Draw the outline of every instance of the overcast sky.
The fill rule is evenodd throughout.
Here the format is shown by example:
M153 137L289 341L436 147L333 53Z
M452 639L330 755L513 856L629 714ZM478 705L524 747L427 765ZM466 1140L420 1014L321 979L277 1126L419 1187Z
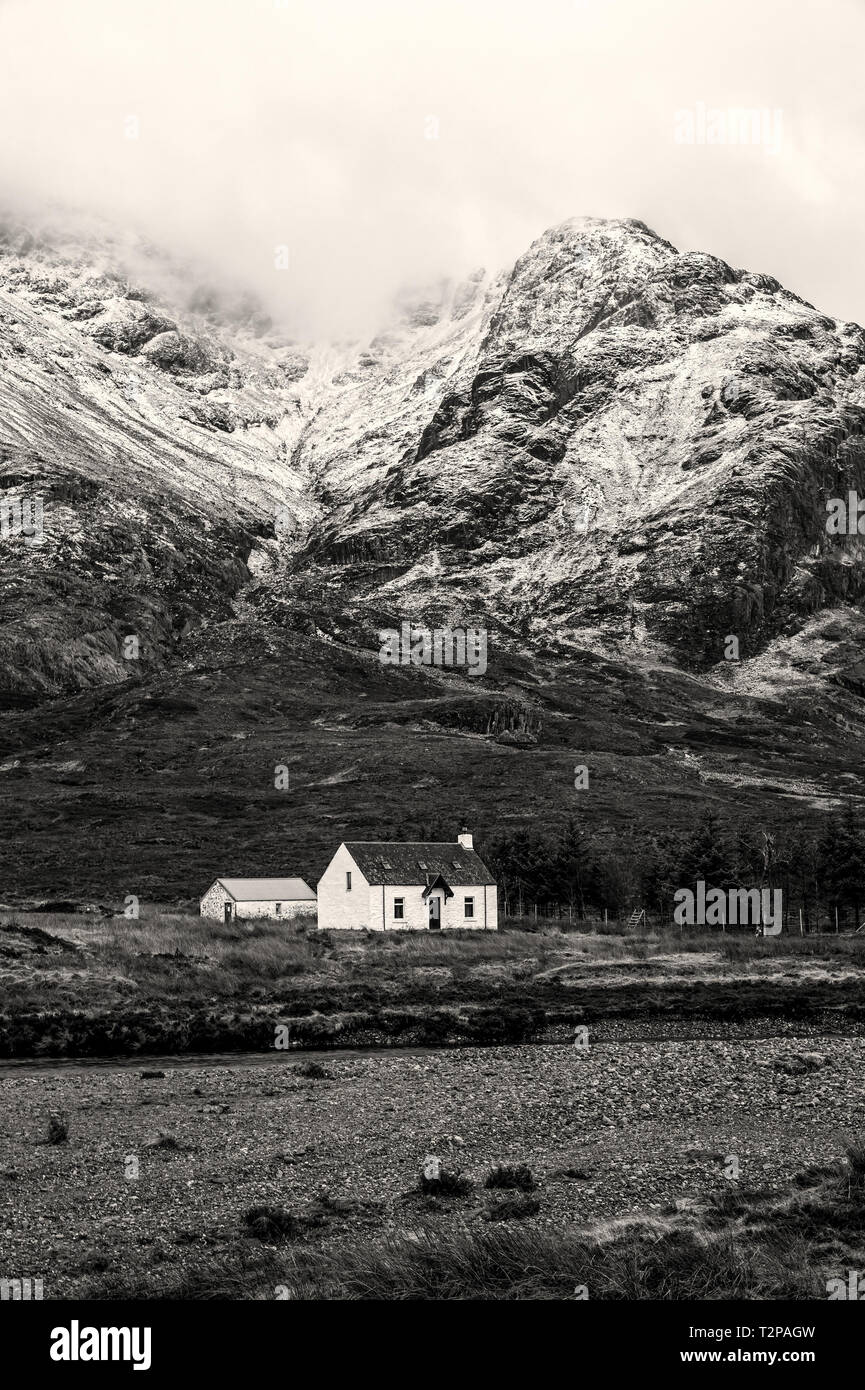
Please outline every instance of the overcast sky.
M574 215L637 216L682 249L710 250L735 265L768 272L827 312L865 324L865 270L861 253L865 175L865 7L857 0L339 0L0 0L0 199L52 196L104 213L253 285L276 313L317 334L363 331L401 282L507 264L547 227ZM742 145L709 113L733 106L766 111L762 143ZM693 112L692 144L676 142L677 112ZM289 271L274 269L275 246L289 246ZM710 145L698 104L714 124Z

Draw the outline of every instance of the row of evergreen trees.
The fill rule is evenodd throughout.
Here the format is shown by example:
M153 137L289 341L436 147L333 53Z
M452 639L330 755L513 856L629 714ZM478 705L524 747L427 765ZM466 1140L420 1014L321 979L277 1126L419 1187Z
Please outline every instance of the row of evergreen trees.
M834 929L836 916L841 929L858 928L865 908L865 830L852 802L839 814L828 817L821 828L784 830L751 824L730 825L709 807L703 812L690 835L670 833L646 837L632 831L614 839L588 828L583 819L573 814L554 830L523 828L491 838L477 848L498 878L502 910L507 914L552 907L567 908L575 918L602 915L606 908L613 917L626 916L634 907L644 907L652 916L672 921L676 889L695 889L700 879L710 888L781 888L786 929L798 931L800 910L804 931Z

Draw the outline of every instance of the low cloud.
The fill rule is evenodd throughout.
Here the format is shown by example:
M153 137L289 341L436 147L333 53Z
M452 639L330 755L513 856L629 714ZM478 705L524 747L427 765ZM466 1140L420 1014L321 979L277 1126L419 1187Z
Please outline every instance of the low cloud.
M533 6L507 0L139 0L6 0L0 3L0 179L12 204L71 203L143 232L213 275L254 288L275 317L300 336L366 333L382 320L399 286L509 263L548 226L577 214L639 217L681 248L710 250L733 263L769 272L831 314L865 320L865 276L857 257L865 194L857 64L865 38L863 10L840 1L790 7L786 0L708 0L538 0ZM756 144L675 142L676 112L704 107L782 111L782 148L771 152Z

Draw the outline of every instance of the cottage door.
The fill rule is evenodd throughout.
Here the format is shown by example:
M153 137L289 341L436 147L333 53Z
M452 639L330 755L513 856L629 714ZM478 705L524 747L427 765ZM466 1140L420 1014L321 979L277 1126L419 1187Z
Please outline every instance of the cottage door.
M441 930L441 918L440 914L441 900L438 896L432 896L429 900L429 930Z
M226 902L224 906L224 918L225 922L230 922L232 918L232 905L230 902Z

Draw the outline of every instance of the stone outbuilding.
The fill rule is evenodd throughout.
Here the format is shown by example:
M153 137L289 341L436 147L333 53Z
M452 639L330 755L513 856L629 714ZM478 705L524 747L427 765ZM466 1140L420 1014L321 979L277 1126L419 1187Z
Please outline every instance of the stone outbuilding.
M316 914L316 894L301 877L255 879L233 878L218 878L200 900L200 916L214 920L227 921L263 917L284 920L303 914Z

